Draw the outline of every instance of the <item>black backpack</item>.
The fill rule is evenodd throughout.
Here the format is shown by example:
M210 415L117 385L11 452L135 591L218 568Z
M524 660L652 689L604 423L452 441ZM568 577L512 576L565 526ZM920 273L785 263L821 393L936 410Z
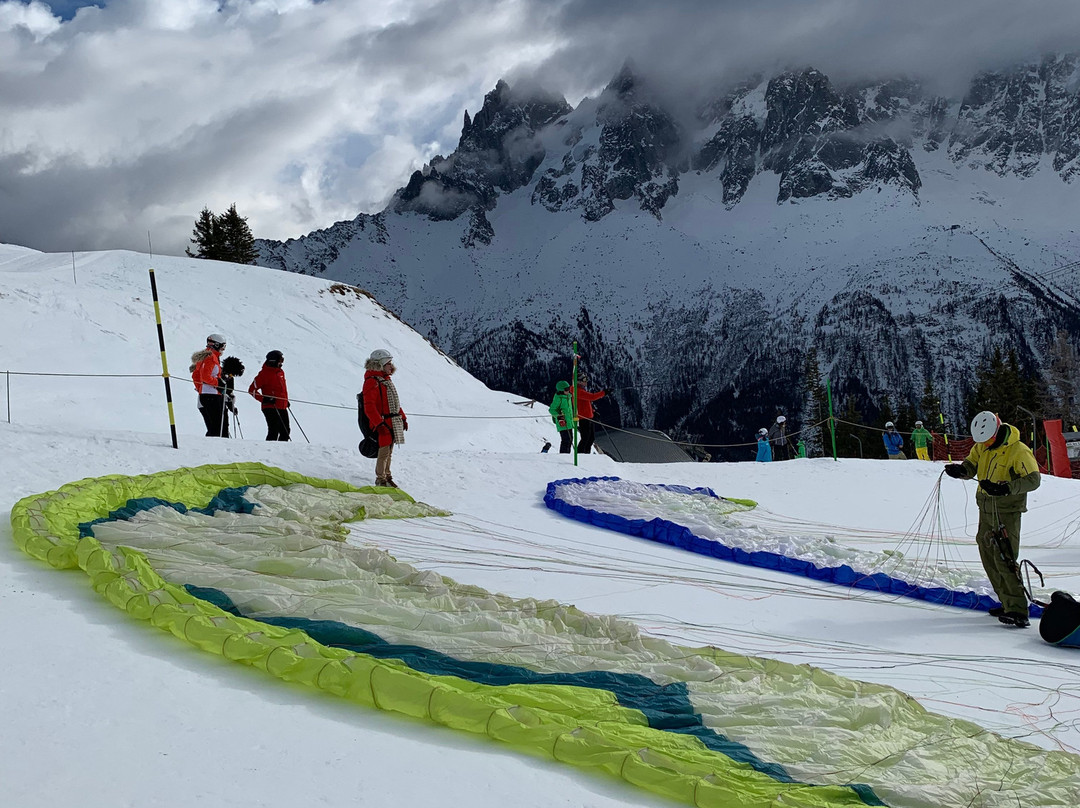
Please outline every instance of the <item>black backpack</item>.
M365 457L373 459L377 457L379 448L378 441L365 413L364 408L362 393L357 393L358 411L358 423L363 439L358 446L360 453Z

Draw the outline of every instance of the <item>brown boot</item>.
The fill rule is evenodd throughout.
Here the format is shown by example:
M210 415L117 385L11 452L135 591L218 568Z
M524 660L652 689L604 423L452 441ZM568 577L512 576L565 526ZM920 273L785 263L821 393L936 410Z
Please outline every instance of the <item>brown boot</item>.
M384 481L383 484L385 487L394 488L399 488L395 483L392 478L388 476Z
M376 477L375 482L375 487L386 487L386 479L381 477Z

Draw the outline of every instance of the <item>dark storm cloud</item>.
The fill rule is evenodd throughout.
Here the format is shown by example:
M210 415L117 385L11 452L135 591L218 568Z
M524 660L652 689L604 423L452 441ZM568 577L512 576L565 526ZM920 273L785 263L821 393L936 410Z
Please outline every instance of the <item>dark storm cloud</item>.
M0 239L46 250L144 247L148 229L165 252L181 253L202 205L221 211L234 202L259 236L285 239L380 206L427 158L454 150L464 108L474 113L499 78L539 83L574 102L599 91L628 59L661 89L675 89L688 106L730 81L786 67L816 66L836 80L903 75L923 78L951 95L962 92L973 73L1080 45L1080 4L1072 0L970 0L891 2L872 0L372 0L116 0L85 7L67 22L40 0L0 0Z

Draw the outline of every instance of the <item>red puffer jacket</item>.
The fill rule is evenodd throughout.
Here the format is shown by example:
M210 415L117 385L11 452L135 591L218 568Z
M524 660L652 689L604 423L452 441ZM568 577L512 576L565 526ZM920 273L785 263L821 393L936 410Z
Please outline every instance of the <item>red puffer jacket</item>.
M210 349L196 352L192 357L192 378L196 391L201 394L221 394L218 386L220 378L221 368L220 353Z
M256 398L261 404L261 409L288 409L289 402L285 376L282 368L264 364L248 388L248 392Z
M379 447L390 446L393 442L393 433L389 418L389 407L387 391L385 384L379 382L383 379L388 378L388 374L383 371L370 369L365 372L365 379L362 391L362 399L365 413L371 426L375 430ZM403 410L399 408L398 413L402 419L403 427L407 428L407 421Z

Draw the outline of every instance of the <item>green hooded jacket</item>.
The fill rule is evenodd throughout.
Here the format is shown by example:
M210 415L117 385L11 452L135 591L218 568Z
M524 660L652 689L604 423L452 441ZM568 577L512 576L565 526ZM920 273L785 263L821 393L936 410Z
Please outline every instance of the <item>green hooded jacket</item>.
M932 434L924 427L916 427L911 434L912 442L915 448L926 448L932 444Z
M574 425L574 415L572 399L568 392L570 385L565 381L558 381L556 385L556 394L549 408L553 423L560 432L573 429ZM559 422L562 417L562 423Z

